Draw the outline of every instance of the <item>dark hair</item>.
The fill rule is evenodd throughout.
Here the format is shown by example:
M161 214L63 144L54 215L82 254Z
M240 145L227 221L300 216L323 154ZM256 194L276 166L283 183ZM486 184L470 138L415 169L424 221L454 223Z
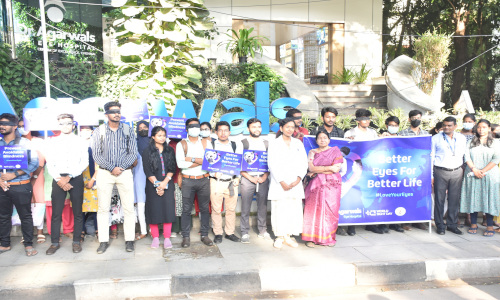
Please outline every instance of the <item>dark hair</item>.
M476 130L474 138L471 140L470 147L471 148L481 145L480 136L478 132ZM487 147L491 147L492 144L494 139L494 138L491 131L490 133L488 133L486 144ZM476 127L477 126L481 123L485 123L486 124L491 128L491 124L488 120L484 119L480 119L477 123Z
M324 117L327 112L329 112L335 114L335 116L338 116L338 110L333 107L330 106L322 108L321 112L321 116Z
M400 125L400 121L398 117L394 116L392 116L388 117L385 121L385 125L388 126L389 122L394 122L398 124L399 125Z
M247 127L250 127L251 124L256 123L260 123L262 122L258 119L256 118L252 118L248 120L247 123Z
M147 154L150 155L150 163L151 169L155 172L161 165L161 161L155 141L152 137L150 141L148 148L149 153ZM166 141L163 144L163 150L162 155L164 159L167 163L166 169L176 169L176 164L175 160L170 159L166 159L167 155L170 151L175 157L175 154L173 148L169 146ZM155 126L151 132L151 137L156 135L159 132L167 132L164 128L160 126Z
M345 156L349 155L350 151L350 148L349 148L345 146L343 147L341 147L340 150Z
M7 119L11 122L17 124L19 123L19 118L15 115L8 113L4 113L0 115L0 119Z
M185 123L186 127L187 127L190 122L195 121L199 124L200 124L200 122L198 118L190 118L188 119L187 119Z
M453 122L455 126L457 124L456 121L456 119L454 117L450 116L449 116L447 117L444 119L443 118L443 122L442 120L444 126L444 122Z
M115 101L110 101L112 102L107 102L104 106L104 110L107 111L111 108L109 107L116 107L114 106L121 108L121 104L119 102Z
M464 122L466 118L470 118L471 119L475 122L476 122L476 117L472 114L468 114L470 113L466 114L463 116L463 120Z
M207 125L211 131L212 127L211 124L208 122L202 122L200 125L200 126Z
M316 133L315 140L317 141L319 137L320 134L324 134L327 135L328 139L329 138L329 134L324 130L320 130Z
M500 125L496 124L491 124L491 127L492 131L495 131Z
M73 121L74 121L74 116L71 114L64 113L59 115L58 114L57 119L58 121L62 119L69 118Z
M422 115L424 114L419 110L411 110L409 113L409 118L412 118L413 116Z
M362 109L357 109L355 113L355 117L357 118L362 117L371 117L372 115L372 114L369 110L365 109L364 109L360 108Z
M216 123L215 127L215 131L218 131L219 127L222 126L226 126L230 129L228 130L231 130L231 126L230 125L227 121L220 121Z
M278 120L278 123L280 127L282 127L291 122L293 122L295 127L295 125L294 121L292 117L286 117L288 118ZM282 131L281 130L276 133L276 138L277 138L282 135Z
M433 128L428 132L432 135L436 135L439 131L439 128L440 130L443 124L442 122L437 122L434 128Z
M294 117L293 116L293 115L298 113L302 113L301 111L295 108L291 108L293 109L288 110L286 114L286 118Z

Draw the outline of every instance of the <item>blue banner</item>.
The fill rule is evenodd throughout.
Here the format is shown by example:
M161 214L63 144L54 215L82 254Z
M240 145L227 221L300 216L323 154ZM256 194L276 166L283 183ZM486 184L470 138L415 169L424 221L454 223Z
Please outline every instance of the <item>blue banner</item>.
M242 166L241 171L254 172L269 172L267 161L267 151L248 150L244 150L243 155Z
M339 213L339 223L344 225L353 224L378 223L397 223L423 221L427 222L431 220L432 191L431 184L431 136L421 136L419 137L390 137L367 141L357 141L338 139L331 139L330 146L338 146L343 153L345 168L341 171L342 179L342 195ZM303 139L306 152L318 147L314 137L308 136Z
M0 169L28 169L28 162L27 151L25 147L19 146L0 146L0 154L1 152L0 161Z
M205 153L203 160L202 169L209 172L220 172L229 175L239 175L241 170L241 165L242 155L230 152L221 151L217 150L207 149L206 148Z
M166 129L167 134L167 138L185 139L187 136L187 132L185 126L186 119L184 118L165 117L157 116L151 116L150 119L149 134L151 137L151 131L153 127L160 126Z
M139 100L121 100L122 106L122 118L121 116L123 122L129 122L145 120L149 119L149 114L147 101L144 98Z

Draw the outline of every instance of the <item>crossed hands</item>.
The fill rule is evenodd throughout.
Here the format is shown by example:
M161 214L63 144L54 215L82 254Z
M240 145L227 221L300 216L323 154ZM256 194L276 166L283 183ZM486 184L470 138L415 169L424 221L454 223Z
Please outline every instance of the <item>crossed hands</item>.
M293 182L290 184L285 183L284 181L280 182L280 183L282 187L285 191L289 191L290 190L296 186L301 182L301 178L300 177L296 177L298 178Z
M68 176L62 176L64 177L59 177L57 183L58 186L65 191L68 191L74 187L69 183L70 179L70 177Z
M480 170L476 168L475 168L472 170L474 174L477 178L482 178L486 175L484 171L482 170Z

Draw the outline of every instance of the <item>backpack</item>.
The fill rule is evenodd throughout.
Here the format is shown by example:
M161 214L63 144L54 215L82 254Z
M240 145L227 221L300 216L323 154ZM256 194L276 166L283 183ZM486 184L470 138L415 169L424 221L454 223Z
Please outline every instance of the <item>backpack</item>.
M248 150L249 148L249 142L246 137L245 139L241 140L242 144L243 144L243 148L244 150ZM269 144L267 140L263 140L266 150L267 151Z
M233 152L234 154L236 150L236 143L233 141L231 141L231 145ZM215 151L215 140L214 138L211 142L213 148Z
M187 156L188 146L186 140L182 139L180 142L182 146L185 157ZM179 169L177 180L177 183L180 189L181 187L182 189L182 182L183 176L182 178L182 173ZM205 150L207 145L206 142L206 140L202 139L201 141L204 149Z
M126 139L126 142L127 154L130 154L129 146L130 136L130 132L129 134L130 128L130 127L128 124L124 123L122 123L123 127L123 132ZM104 138L106 130L106 124L102 124L99 126L100 136L100 149L103 154L104 151Z

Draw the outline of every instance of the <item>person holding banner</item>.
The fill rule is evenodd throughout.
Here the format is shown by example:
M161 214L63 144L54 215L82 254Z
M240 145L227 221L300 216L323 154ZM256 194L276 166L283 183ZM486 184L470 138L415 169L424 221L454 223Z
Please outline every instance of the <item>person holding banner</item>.
M334 246L336 242L335 238L338 225L341 194L342 179L339 173L343 163L343 156L338 147L329 147L330 139L327 132L321 130L316 133L316 142L319 148L310 150L308 156L309 176L313 177L309 182L305 190L305 198L304 219L302 235L302 239L306 241L306 246L313 248L315 245Z
M257 223L259 233L257 237L268 240L272 240L267 230L267 206L269 183L268 177L270 172L253 172L241 171L241 214L240 223L242 236L241 241L243 243L250 243L250 237L248 233L250 229L249 220L250 212L254 194L256 195L257 209ZM261 151L268 151L268 142L260 137L262 129L261 128L261 121L256 118L252 118L247 121L247 125L250 135L249 137L242 140L243 150Z
M180 185L182 193L182 207L181 226L183 239L181 245L184 248L190 247L190 235L192 218L191 215L195 195L198 195L201 215L200 219L201 223L200 234L201 232L201 241L208 246L212 246L213 243L208 236L210 215L209 213L210 193L210 186L209 175L206 171L202 170L203 159L206 147L211 148L211 144L204 140L200 136L200 121L196 118L191 118L186 121L186 129L188 133L188 138L181 140L176 146L176 158L177 164L182 174Z
M441 235L445 235L445 228L449 231L459 235L463 234L457 227L462 185L464 157L466 150L466 140L465 136L455 131L457 127L456 119L450 116L443 120L443 132L432 136L431 159L433 167L433 176L432 183L434 188L435 200L434 218L437 229L437 233ZM444 224L444 205L447 198L448 204L447 220Z
M11 219L14 205L20 218L26 256L33 256L37 254L37 250L33 246L33 221L31 211L32 187L30 180L30 174L36 170L39 164L36 152L29 150L29 140L21 137L17 132L18 120L17 116L7 113L0 114L0 132L3 136L0 140L0 146L20 146L25 149L28 148L26 155L21 163L26 164L28 168L3 168L0 178L0 253L6 252L11 250L10 234L12 227ZM3 166L7 165L6 157L2 154Z
M146 177L142 163L142 154L148 147L150 143L149 132L149 122L142 120L136 123L137 140L138 154L137 164L133 170L134 180L134 184L135 202L137 206L137 211L140 228L140 233L137 233L135 239L138 240L145 238L147 235L147 231L145 215L145 207L146 195L145 191L146 187Z
M214 243L222 243L222 235L225 230L225 238L235 242L240 242L240 238L235 235L236 212L235 212L238 196L238 188L240 175L229 175L218 172L212 172L210 175L210 197L212 209L212 225L215 236ZM218 139L212 142L212 148L215 150L243 154L243 148L240 142L229 141L229 137L231 133L231 128L229 123L225 121L220 121L216 124L215 129ZM225 225L223 230L222 221L222 208L223 202L225 211Z
M478 212L482 212L486 215L487 229L482 236L489 237L494 236L493 223L493 216L500 215L500 198L499 194L500 188L500 176L498 164L500 163L500 142L492 137L491 130L491 124L488 120L482 119L477 122L477 131L474 138L468 142L465 155L466 164L465 175L463 182L461 194L460 211L464 213L470 213L471 221L471 225L467 232L470 234L477 234L477 218Z
M302 200L305 196L302 184L302 179L306 175L308 166L307 157L304 146L300 140L292 137L295 131L295 124L293 118L286 118L279 121L280 128L280 132L275 140L270 144L268 152L268 164L271 177L268 199L271 200L271 219L273 231L277 237L274 243L274 248L282 248L283 244L296 248L299 244L290 236L301 234L303 227L303 217Z
M99 233L99 240L100 244L97 250L98 255L104 253L107 249L109 245L109 214L113 189L116 184L120 197L122 206L124 211L124 232L126 244L126 252L134 252L135 228L134 191L133 175L132 172L133 165L137 158L137 145L134 130L128 125L120 122L121 116L121 104L117 102L109 102L104 105L105 114L108 116L108 123L100 126L94 131L91 142L92 153L94 158L100 169L97 174L97 189L99 204L97 216Z
M166 142L166 130L160 126L155 126L151 132L151 140L149 145L142 153L142 163L147 180L145 189L146 195L146 221L150 226L151 234L153 238L151 248L159 248L159 233L158 224L163 224L164 249L172 248L172 244L170 240L172 225L176 217L175 213L174 182L172 179L176 171L175 151Z
M48 170L53 179L52 188L51 245L46 252L47 255L53 255L60 247L59 241L62 215L67 193L69 193L72 205L74 220L73 242L72 247L73 253L78 253L82 251L81 242L81 235L83 227L83 215L82 211L84 188L82 172L89 166L88 149L88 145L83 139L73 133L75 128L73 115L69 114L62 114L57 117L60 127L61 134L47 141L47 149L46 158Z

